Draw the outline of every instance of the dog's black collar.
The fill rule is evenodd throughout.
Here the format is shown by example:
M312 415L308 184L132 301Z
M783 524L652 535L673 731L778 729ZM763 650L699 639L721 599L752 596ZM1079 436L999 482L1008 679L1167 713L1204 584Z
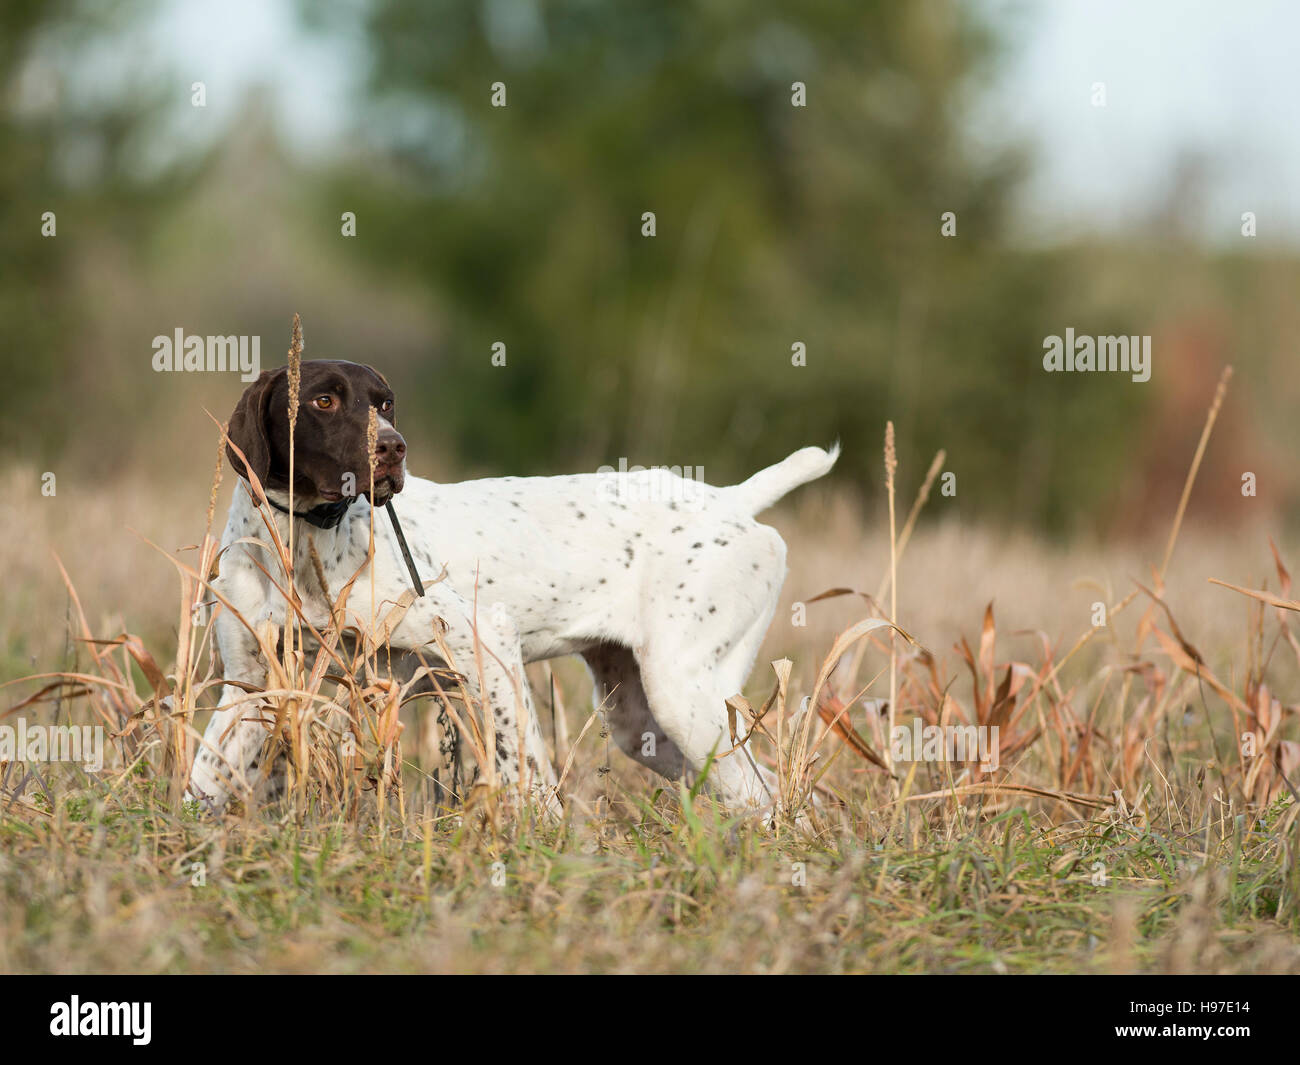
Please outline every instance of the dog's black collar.
M344 498L336 502L323 503L304 511L291 511L268 497L267 502L274 508L285 514L291 513L296 517L301 518L313 526L324 530L333 529L340 524L353 501L351 498Z
M353 498L344 498L337 502L320 504L304 512L292 511L266 496L266 502L279 511L296 516L321 529L332 529L339 525L353 501ZM388 512L401 552L411 578L413 587L417 596L424 596L425 589L390 499L385 507Z

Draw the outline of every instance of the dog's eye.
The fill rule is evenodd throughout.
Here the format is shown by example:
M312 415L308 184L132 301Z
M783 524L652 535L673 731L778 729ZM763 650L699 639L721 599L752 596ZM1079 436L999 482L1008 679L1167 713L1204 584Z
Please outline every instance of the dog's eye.
M386 399L379 408L381 413L389 413L393 408L393 403L392 399Z
M312 401L314 406L322 410L327 410L332 408L334 404L334 398L330 395L326 394L317 397Z

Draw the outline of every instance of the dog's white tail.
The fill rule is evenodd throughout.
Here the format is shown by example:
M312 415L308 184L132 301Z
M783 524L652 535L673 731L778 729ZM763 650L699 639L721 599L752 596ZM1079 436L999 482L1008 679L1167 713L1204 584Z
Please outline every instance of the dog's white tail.
M802 448L780 462L758 472L742 483L729 489L753 515L765 510L798 486L821 477L830 471L839 456L840 448L838 442L828 451L814 446Z

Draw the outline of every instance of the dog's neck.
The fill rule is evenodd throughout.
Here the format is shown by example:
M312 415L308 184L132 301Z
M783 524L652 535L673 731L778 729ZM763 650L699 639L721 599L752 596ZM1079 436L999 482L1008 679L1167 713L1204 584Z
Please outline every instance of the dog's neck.
M325 542L342 557L342 553L358 548L369 550L366 545L373 535L374 511L366 497L356 497L333 502L314 496L304 498L295 496L291 510L287 491L267 488L264 493L282 537L287 534L291 520L296 519L299 525L310 524L320 531ZM425 595L423 582L395 515L390 506L389 514L402 558L410 577L412 587L419 596ZM293 565L296 573L311 551L316 537L307 530L308 535L298 537ZM243 506L257 510L254 493L249 483L241 478L241 486L244 493ZM365 541L359 545L354 543L354 535L368 526ZM364 508L359 505L363 499L367 502Z
M273 508L285 514L290 514L319 529L328 530L337 527L344 518L349 508L354 500L346 498L336 502L323 502L305 509L290 509L287 500L283 504L268 495L267 502Z
M274 513L285 516L279 520L287 527L291 515L301 524L306 524L326 532L338 532L341 525L345 525L345 520L351 508L358 503L358 498L347 498L337 501L330 501L316 495L295 494L291 502L288 491L264 486L266 501ZM242 482L250 501L255 508L255 495L247 482Z

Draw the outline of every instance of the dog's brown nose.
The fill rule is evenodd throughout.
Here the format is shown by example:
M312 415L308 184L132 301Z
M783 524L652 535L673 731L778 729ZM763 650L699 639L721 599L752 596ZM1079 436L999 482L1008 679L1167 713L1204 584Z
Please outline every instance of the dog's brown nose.
M381 465L391 465L400 463L404 459L407 448L404 439L394 428L386 427L378 433L376 448L376 462Z

